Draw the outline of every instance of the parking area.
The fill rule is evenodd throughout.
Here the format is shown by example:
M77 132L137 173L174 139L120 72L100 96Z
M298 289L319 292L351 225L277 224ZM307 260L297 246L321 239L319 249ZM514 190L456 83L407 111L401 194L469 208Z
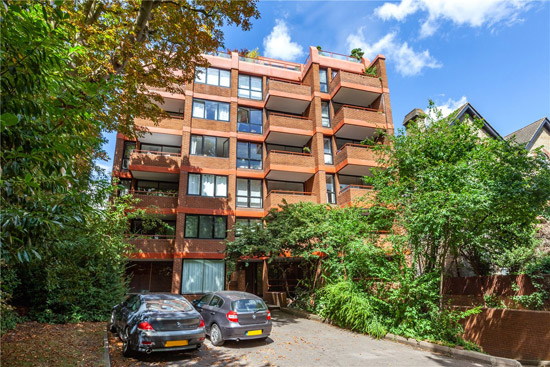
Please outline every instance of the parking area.
M282 312L273 312L273 330L270 338L265 341L227 342L222 347L213 347L207 339L201 350L194 352L172 353L159 353L128 359L122 357L121 344L112 334L110 340L112 366L277 366L285 367L306 366L413 366L425 367L436 366L454 367L486 366L482 364L452 358L434 353L428 352L390 341L373 339L368 336L351 332L326 324L293 316Z

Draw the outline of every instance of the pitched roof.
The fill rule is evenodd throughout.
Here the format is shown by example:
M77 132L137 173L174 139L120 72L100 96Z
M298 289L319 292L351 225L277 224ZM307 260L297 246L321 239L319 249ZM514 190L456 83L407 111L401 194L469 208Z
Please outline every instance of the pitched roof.
M503 139L502 137L485 119L469 102L467 102L456 110L456 117L451 124L451 125L458 121L462 121L466 114L471 117L480 119L484 121L484 125L482 129L490 136L496 139Z
M526 149L530 149L540 134L540 133L545 126L550 130L550 120L546 116L520 129L513 132L505 137L505 139L510 140L514 135L517 143L526 144Z

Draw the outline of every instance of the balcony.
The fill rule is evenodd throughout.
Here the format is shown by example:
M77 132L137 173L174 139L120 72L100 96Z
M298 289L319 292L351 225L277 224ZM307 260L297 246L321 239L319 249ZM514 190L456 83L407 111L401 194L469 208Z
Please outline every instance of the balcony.
M266 102L266 109L285 112L296 114L302 114L311 102L311 88L298 82L287 80L273 78L269 78L264 98Z
M179 153L162 152L142 150L135 150L130 154L129 164L129 168L134 178L143 180L160 181L175 181L179 177L181 158L181 154Z
M131 191L130 193L136 198L140 200L136 207L146 207L155 206L159 208L170 208L175 209L178 205L178 192L148 191Z
M336 153L335 164L337 172L342 175L359 176L365 176L370 174L370 168L380 166L377 161L378 157L370 146L358 144L346 144Z
M338 196L337 203L342 206L350 204L354 202L366 201L372 198L374 193L372 186L358 185L349 185L340 190Z
M387 129L386 115L381 111L368 108L347 105L343 105L336 113L332 121L332 127L337 137L347 139L362 140L375 134L377 129Z
M264 206L267 210L278 207L278 205L283 203L283 198L289 204L293 204L301 202L308 202L317 203L317 197L313 196L311 192L294 191L282 190L271 190L268 194L265 200Z
M169 257L173 256L175 245L175 235L134 235L129 235L129 242L136 247L136 250L141 251L136 253L133 257L139 258L140 257L148 257L148 254L154 254L154 256Z
M305 146L313 134L313 121L304 117L271 112L269 115L265 130L268 134L266 140L267 143L272 144L298 146Z
M268 154L265 164L267 171L266 179L273 180L285 181L304 182L314 175L315 171L315 159L310 153L300 153L276 150L271 150Z
M174 112L167 112L170 116L169 118L161 120L157 125L153 121L139 118L135 118L134 121L135 125L146 128L150 127L155 128L159 128L175 130L182 130L183 126L183 113L179 114Z
M339 103L367 107L377 98L383 93L382 82L378 77L339 71L335 78L331 81L329 91L333 101Z

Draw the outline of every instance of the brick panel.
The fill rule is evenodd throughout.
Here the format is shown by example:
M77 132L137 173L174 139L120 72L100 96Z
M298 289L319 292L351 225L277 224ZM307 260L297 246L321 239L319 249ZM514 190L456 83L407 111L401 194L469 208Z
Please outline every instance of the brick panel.
M192 118L191 125L192 128L197 129L209 130L225 132L231 132L231 123L226 121L208 120L209 119ZM230 120L232 115L230 110ZM232 110L236 110L233 107Z
M150 127L155 127L169 129L178 130L182 130L184 122L183 116L182 118L170 118L161 120L157 125L151 120L136 118L134 120L134 124L139 126Z
M146 207L155 206L159 208L177 208L178 204L178 196L162 196L142 194L138 193L134 193L133 197L141 200L137 203L136 207L140 207L142 208Z
M180 165L181 157L173 156L168 156L135 152L133 152L130 157L130 166L150 166L168 168L175 169L179 169Z
M195 93L206 94L214 96L218 96L229 97L231 96L231 88L216 86L198 83L194 83L193 87Z
M136 249L140 250L145 253L158 253L171 254L174 252L175 244L175 239L156 239L146 238L144 239L131 239L129 242L134 245Z
M370 161L376 161L378 158L374 151L370 148L366 146L365 147L355 146L351 146L347 145L336 154L335 165L338 165L347 159L361 160ZM369 164L366 161L365 164Z
M369 189L351 187L343 192L339 192L337 200L338 205L343 205L350 204L354 202L363 201L367 202L371 200L374 195L374 191Z
M311 90L310 86L281 81L272 79L270 79L267 88L267 93L274 91L278 91L282 92L295 94L309 97L311 94Z
M386 128L386 115L382 112L378 112L362 109L344 106L337 112L332 121L332 129L336 128L343 120L350 120L361 121L371 126L375 126L377 128Z
M288 204L293 204L301 202L310 202L317 203L317 197L312 195L298 195L287 193L283 193L273 192L269 194L268 193L265 203L264 207L267 209L276 208L280 203L281 205L284 198Z
M279 127L297 129L306 130L310 131L313 130L313 124L312 120L308 119L302 119L290 116L291 115L285 116L271 113L269 117L265 127L266 131L273 127Z
M382 83L378 77L374 77L370 76L340 71L332 81L330 84L329 92L331 93L335 89L342 83L350 83L355 84L366 87L373 87L378 88L382 87Z
M314 168L315 164L315 161L312 155L298 154L290 154L280 153L273 151L268 154L266 161L266 166L269 170L270 165L281 165L288 166L301 167Z

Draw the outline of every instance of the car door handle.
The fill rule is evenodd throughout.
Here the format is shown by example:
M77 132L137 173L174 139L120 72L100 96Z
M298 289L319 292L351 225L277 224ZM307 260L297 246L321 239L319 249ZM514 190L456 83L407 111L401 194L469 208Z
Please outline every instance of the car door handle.
M215 315L215 312L210 312L210 315Z

